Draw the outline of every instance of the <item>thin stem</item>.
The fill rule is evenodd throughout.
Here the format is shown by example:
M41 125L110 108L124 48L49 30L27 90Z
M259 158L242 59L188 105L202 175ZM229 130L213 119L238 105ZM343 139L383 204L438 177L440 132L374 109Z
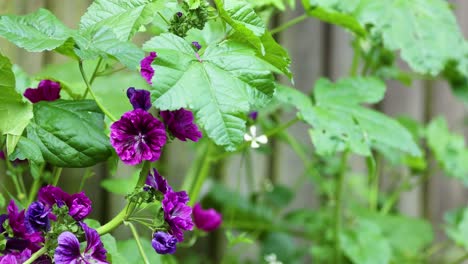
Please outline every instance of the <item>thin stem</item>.
M207 149L209 142L205 142L202 146L197 149L196 156L195 160L193 161L184 178L184 181L182 185L182 190L189 190L193 184L200 168L200 164L201 164Z
M301 22L308 18L308 14L304 14L302 15L290 20L275 28L270 30L270 33L273 35L278 33L284 30Z
M83 63L80 59L79 64L79 66L80 72L84 81L86 85L86 89L88 90L92 97L95 101L98 106L105 115L113 122L115 122L117 119L109 112L107 110L97 99L97 98L91 88L91 87L90 83L89 83L83 68Z
M96 66L92 74L89 82L90 86L91 86L97 76L97 73L100 66L102 62L102 58L100 57ZM88 93L88 89L86 89L84 94L83 94L82 98L86 98L86 97Z
M58 183L60 178L61 174L63 168L59 167L54 170L53 181L53 186L57 186Z
M210 145L208 145L206 153L199 171L194 185L192 185L189 194L190 200L188 205L193 206L197 200L202 186L208 176L208 175L210 171L210 166L212 162L211 155L210 156L211 152L212 143L207 143Z
M369 197L369 206L370 210L376 211L377 209L378 202L379 182L379 176L376 169L376 163L374 158L372 155L368 157L367 156L366 160L368 171L368 178L370 190Z
M138 233L136 229L132 223L127 221L124 221L124 224L128 226L129 226L130 229L134 237L137 244L138 249L142 258L144 263L147 264L149 264L150 263L145 253L139 237Z
M28 260L23 263L24 264L30 264L32 263L41 256L47 252L47 248L45 247L44 247L40 249L33 254L31 256Z
M80 183L78 191L79 193L84 187L85 181L93 175L93 172L91 167L87 167L85 171L83 176L80 182Z
M170 25L170 22L161 14L162 13L158 11L157 14L164 20L167 25Z
M359 63L361 55L361 50L359 46L359 38L356 38L353 42L353 49L354 51L352 63L350 73L351 76L356 76L358 68L359 68Z
M37 193L41 185L42 181L40 176L39 176L35 179L34 180L30 190L28 200L28 204L31 204L34 200ZM42 166L44 167L44 163Z
M334 218L335 228L334 233L335 245L335 249L334 255L336 264L340 264L342 260L341 254L340 235L341 231L342 197L342 190L344 182L344 176L346 171L347 165L348 152L347 151L342 154L340 170L337 176L338 177L336 182L335 191L335 203Z

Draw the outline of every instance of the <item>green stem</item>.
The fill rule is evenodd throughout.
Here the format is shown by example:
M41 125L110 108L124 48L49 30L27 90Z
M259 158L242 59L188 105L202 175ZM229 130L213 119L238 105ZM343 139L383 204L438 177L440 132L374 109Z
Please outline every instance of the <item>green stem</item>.
M93 173L93 172L91 167L87 167L85 171L83 176L80 182L79 188L78 191L79 193L84 187L85 181L89 178L90 178Z
M386 201L382 207L382 208L380 212L384 215L388 214L398 200L402 192L404 192L408 187L408 185L409 183L407 178L406 177L403 181L390 196Z
M33 254L31 256L28 260L23 263L24 264L30 264L32 263L41 256L47 252L47 248L45 247L44 247L40 249Z
M96 229L99 234L102 235L106 234L110 232L119 226L123 223L123 221L127 220L135 208L135 204L130 202L114 217L114 218L104 225ZM137 188L143 186L145 182L151 167L151 163L147 161L143 162L143 167L140 173L138 181L135 188Z
M327 9L316 6L313 6L307 10L308 15L312 16L322 21L341 26L350 30L357 35L363 37L367 35L366 31L356 19L350 15L340 13L327 10Z
M376 163L374 158L372 155L368 157L367 156L366 160L368 171L368 178L370 190L369 195L369 206L370 210L375 211L377 210L378 200L379 184L378 173L376 173Z
M270 30L270 33L273 35L283 31L284 30L301 22L308 18L308 14L304 14L302 15L290 20L275 28Z
M58 183L60 178L61 174L63 168L59 167L54 170L53 182L53 186L57 186Z
M149 264L150 263L145 253L142 245L137 231L135 227L131 222L125 221L124 220L124 224L128 226L129 226L130 229L134 237L137 244L138 249L142 258L144 263L147 264Z
M39 176L35 179L34 180L30 190L28 200L28 204L31 204L33 202L38 191L41 186L42 181L40 176Z
M188 205L192 206L196 203L202 186L208 176L208 175L210 171L210 166L213 160L212 159L210 155L212 146L211 142L209 142L208 145L206 153L196 179L194 185L191 186L189 194L190 200Z
M359 68L359 63L361 55L361 50L359 46L359 38L355 38L355 39L353 42L353 49L354 51L352 63L350 73L351 76L356 76L358 68Z
M102 62L102 58L100 57L96 66L92 74L89 82L90 86L91 86L97 76L97 73L100 66ZM88 93L88 89L86 89L84 94L83 94L82 98L86 98L86 97Z
M164 20L167 25L170 25L170 22L161 14L162 13L158 11L157 14Z
M334 251L335 249L334 255L336 264L340 264L342 260L341 254L340 235L341 231L342 197L342 190L344 182L344 178L347 166L348 152L344 152L342 155L340 170L337 176L338 176L336 183L335 194L335 203L334 218L335 228L334 232L335 246Z
M206 153L209 142L206 141L198 148L195 156L196 156L195 160L193 161L184 178L184 181L182 185L182 190L190 190L191 186L193 186L193 182L194 182L198 172L200 168L200 164L201 164L205 154Z
M83 68L83 63L80 59L79 64L79 69L86 86L86 88L89 92L96 103L103 113L113 122L115 122L117 119L109 112L107 110L97 99L97 98L91 88L91 86L87 78Z

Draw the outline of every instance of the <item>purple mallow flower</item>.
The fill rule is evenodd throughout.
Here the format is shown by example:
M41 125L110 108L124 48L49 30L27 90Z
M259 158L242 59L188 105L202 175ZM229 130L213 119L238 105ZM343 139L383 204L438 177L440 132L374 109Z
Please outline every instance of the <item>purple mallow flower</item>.
M194 116L192 112L182 108L174 111L160 111L160 114L164 122L172 134L173 135L180 140L185 141L189 139L196 142L202 137L202 134L194 122Z
M141 109L138 109L124 113L120 120L114 122L111 126L110 140L112 145L120 158L125 164L134 165L141 163L143 160L154 161L158 160L161 154L162 148L167 140L166 132L163 123L149 113Z
M154 233L152 241L152 246L158 254L174 254L176 250L176 246L178 241L176 237L172 235L165 232L159 231Z
M155 52L150 52L150 53L148 56L141 60L140 65L142 78L143 77L151 86L152 82L153 81L151 81L154 75L154 70L151 65L155 58L157 58L157 53Z
M136 89L133 87L131 87L127 89L127 96L134 109L142 109L146 111L150 109L152 105L151 101L150 92L146 90L140 89Z
M80 223L82 228L84 232L87 243L86 247L83 253L81 252L80 247L80 243L77 237L72 233L67 231L60 234L58 238L58 246L55 251L54 256L54 260L56 264L85 263L94 263L101 264L108 263L106 259L106 251L100 239L100 237L96 230L89 228L85 223Z
M33 103L36 103L40 101L54 101L60 98L60 93L61 87L59 82L57 82L50 80L43 80L39 83L37 88L27 88L24 93L24 96L28 99Z
M164 194L168 192L173 192L173 191L172 187L168 184L166 179L163 178L156 169L153 169L153 173L149 172L145 184Z
M192 44L196 49L198 52L202 47L197 41L193 41Z
M31 256L31 250L27 249L24 250L19 252L17 251L16 251L0 256L0 264L12 264L23 263L27 261ZM38 262L33 262L36 263Z
M162 202L162 207L164 211L164 216L165 220L169 225L171 234L175 236L178 241L183 241L184 237L183 232L187 230L193 230L193 224L191 216L192 212L192 208L186 204L188 201L188 196L185 191L180 192L170 192L166 193Z
M73 217L76 221L80 221L82 220L89 215L92 209L92 203L90 199L83 193L85 192L82 192L71 195L70 197L66 202L66 203L69 208L69 215Z
M67 201L70 197L70 195L62 190L61 188L55 186L49 185L44 187L43 187L39 190L38 195L38 200L49 207L51 207L55 204L56 204L60 207L66 204Z
M25 225L27 229L29 232L42 231L48 231L50 227L49 215L51 211L50 209L46 208L46 206L42 203L38 201L31 203L25 214Z
M204 210L198 202L193 208L193 217L195 224L197 228L205 231L208 232L212 231L216 229L221 225L222 221L222 215L215 210L211 208L211 209Z

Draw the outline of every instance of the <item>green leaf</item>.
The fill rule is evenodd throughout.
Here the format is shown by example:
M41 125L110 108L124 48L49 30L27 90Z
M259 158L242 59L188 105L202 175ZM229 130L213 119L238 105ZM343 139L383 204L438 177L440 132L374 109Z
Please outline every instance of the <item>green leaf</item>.
M125 241L118 240L117 243L118 252L128 261L124 263L144 264L143 260L142 260L135 240L131 239L132 240L123 240ZM149 263L161 263L161 255L157 254L154 249L153 249L149 240L140 237L140 241L142 245L143 249L146 254L148 258Z
M299 252L298 246L295 242L292 236L286 233L275 232L271 233L267 233L262 239L261 256L266 256L272 253L276 255L278 261L285 263L298 263L298 250Z
M96 59L99 57L114 57L124 65L130 69L134 70L138 67L140 62L144 57L145 53L133 43L119 40L111 28L107 27L101 27L96 30L91 29L78 35L73 36L79 48L74 50L81 59L88 60Z
M162 110L175 110L181 108L188 108L194 111L198 124L206 130L208 136L217 144L223 146L229 151L235 150L238 145L243 142L243 135L245 131L245 121L240 117L240 113L246 113L252 108L258 108L267 104L272 97L275 88L275 84L268 65L254 56L254 51L248 46L232 41L228 41L218 44L214 43L208 46L199 61L196 56L194 49L183 39L171 34L163 34L145 43L143 47L145 51L157 51L159 56L153 63L156 73L153 79L152 97L154 101L154 105Z
M31 52L38 52L46 50L53 50L60 46L70 37L72 30L68 28L61 22L49 11L45 9L39 9L35 12L24 16L8 15L0 17L0 36L2 36L16 45Z
M11 154L13 155L9 156L10 160L18 159L23 160L29 160L30 162L39 163L43 163L44 161L40 148L35 144L35 142L25 137L21 136L18 142L15 151Z
M340 235L340 245L346 256L350 258L355 264L385 264L390 262L392 251L389 242L385 239L379 226L370 221L364 220L360 220L341 234Z
M95 0L89 7L86 13L82 16L79 27L81 32L85 32L91 29L96 29L104 27L110 27L115 34L117 39L121 41L127 41L134 35L141 26L150 23L156 14L156 0Z
M459 178L468 184L468 150L465 145L464 136L451 133L444 118L440 117L431 121L427 128L426 134L429 147L433 153L440 166L448 176Z
M444 215L444 219L446 223L445 230L447 236L453 240L457 245L461 246L467 250L468 250L468 208L462 208L449 212Z
M442 71L446 63L451 59L458 60L467 57L466 43L448 2L443 0L397 0L385 1L363 0L344 1L312 0L303 0L307 10L312 11L322 9L343 16L349 16L356 19L362 27L367 26L372 39L381 39L385 48L394 51L399 51L402 59L406 61L413 70L420 73L427 73L436 75ZM468 68L464 62L464 66L463 72L467 72ZM341 21L337 18L332 18L330 22Z
M104 179L101 183L101 187L102 187L109 192L120 195L127 195L133 192L137 182L138 181L138 177L141 170L137 170L136 172L132 174L132 177L122 178L118 178Z
M225 234L228 242L228 248L232 247L239 244L251 244L255 241L252 238L248 237L247 233L240 233L240 234L236 236L229 230L227 230Z
M29 138L35 142L40 148L45 160L55 166L62 167L89 167L107 159L112 153L108 137L103 133L103 116L96 104L90 100L74 101L59 100L52 102L39 102L34 105L34 117L27 130Z
M256 49L257 56L271 64L290 78L292 78L292 74L289 68L291 61L285 49L275 41L269 32L265 30L265 26L262 20L248 3L244 1L228 0L215 0L215 1L220 17L234 29L233 39L248 43Z
M0 135L6 135L7 141L7 151L8 155L12 153L21 135L33 116L31 104L23 102L23 98L15 90L15 77L12 70L12 66L8 58L4 56L0 53Z

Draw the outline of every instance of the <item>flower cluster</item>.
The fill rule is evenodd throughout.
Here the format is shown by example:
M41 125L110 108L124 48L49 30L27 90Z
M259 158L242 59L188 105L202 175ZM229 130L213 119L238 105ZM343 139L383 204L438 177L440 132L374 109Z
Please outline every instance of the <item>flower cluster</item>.
M163 148L168 139L166 128L167 127L169 134L183 141L189 139L193 141L197 141L203 136L194 122L193 113L183 108L175 111L160 111L163 122L147 111L151 108L150 92L131 87L127 90L127 95L134 110L124 113L122 117L111 125L110 141L116 152L120 158L125 164L132 165L138 164L145 160L153 162L159 159Z
M49 239L58 237L58 247L54 254L54 261L59 264L74 263L73 261L86 260L84 263L106 263L106 257L105 250L100 242L97 232L87 227L82 221L88 216L92 209L90 199L82 192L70 195L59 188L54 186L45 186L39 190L37 201L32 202L28 208L20 211L14 200L11 200L8 206L7 214L0 215L0 243L5 245L1 252L3 256L0 256L0 263L22 263L43 246L45 242L52 243ZM89 248L87 247L84 254L81 254L78 240L75 235L67 231L62 233L63 230L74 229L78 230L79 226L86 236L88 242ZM37 259L34 263L52 263L51 257L44 254L41 258ZM70 236L74 236L75 240L71 239Z

